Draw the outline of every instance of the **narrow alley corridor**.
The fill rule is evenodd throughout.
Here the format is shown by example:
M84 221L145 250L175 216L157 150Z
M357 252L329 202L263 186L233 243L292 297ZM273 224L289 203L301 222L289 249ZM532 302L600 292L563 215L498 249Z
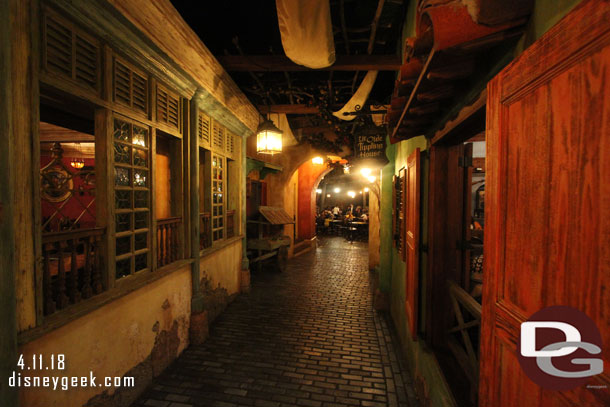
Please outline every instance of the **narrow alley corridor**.
M214 406L413 406L417 404L409 378L396 352L397 342L384 317L374 311L372 305L366 247L365 243L348 243L342 237L322 240L317 250L291 260L285 273L267 271L253 275L251 293L239 296L212 325L209 339L201 346L191 346L161 375L134 405L162 407Z

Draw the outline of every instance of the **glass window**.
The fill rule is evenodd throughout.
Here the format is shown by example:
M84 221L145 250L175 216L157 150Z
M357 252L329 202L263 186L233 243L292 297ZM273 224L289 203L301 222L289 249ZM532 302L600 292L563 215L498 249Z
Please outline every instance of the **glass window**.
M150 212L149 187L150 189L149 128L125 120L115 119L113 132L115 208L116 213L115 224L116 279L121 279L142 270L150 269L149 256L150 241L148 232Z

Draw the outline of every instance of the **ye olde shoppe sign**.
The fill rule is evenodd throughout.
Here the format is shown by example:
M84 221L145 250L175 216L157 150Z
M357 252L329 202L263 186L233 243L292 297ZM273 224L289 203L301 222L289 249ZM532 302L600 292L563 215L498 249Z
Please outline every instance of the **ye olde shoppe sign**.
M369 133L370 134L360 134L356 136L354 148L354 157L358 160L374 161L383 164L387 163L387 159L385 153L385 135L382 133L373 134Z

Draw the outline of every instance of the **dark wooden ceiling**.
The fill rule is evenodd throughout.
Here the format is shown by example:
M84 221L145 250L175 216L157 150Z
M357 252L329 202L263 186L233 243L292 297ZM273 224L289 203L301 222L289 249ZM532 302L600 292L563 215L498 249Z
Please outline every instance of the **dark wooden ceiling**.
M288 113L293 129L301 127L314 128L331 128L344 135L344 141L360 127L371 125L370 117L364 116L349 124L331 116L329 112L338 110L350 99L368 70L376 68L381 70L368 100L377 105L389 104L400 63L401 32L405 17L407 0L331 0L330 4L337 62L331 69L319 70L310 70L291 63L285 56L281 42L274 0L213 1L204 3L187 0L171 0L174 6L231 75L237 84L251 101L263 114L269 106L279 105L283 112Z

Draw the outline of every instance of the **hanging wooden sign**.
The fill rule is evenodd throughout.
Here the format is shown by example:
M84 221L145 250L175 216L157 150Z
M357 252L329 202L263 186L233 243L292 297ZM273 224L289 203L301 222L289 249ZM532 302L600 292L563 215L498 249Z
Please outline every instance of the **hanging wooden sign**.
M388 162L385 152L386 145L385 136L382 131L377 133L371 133L357 134L355 138L354 147L354 159L358 161L369 161L384 165Z

